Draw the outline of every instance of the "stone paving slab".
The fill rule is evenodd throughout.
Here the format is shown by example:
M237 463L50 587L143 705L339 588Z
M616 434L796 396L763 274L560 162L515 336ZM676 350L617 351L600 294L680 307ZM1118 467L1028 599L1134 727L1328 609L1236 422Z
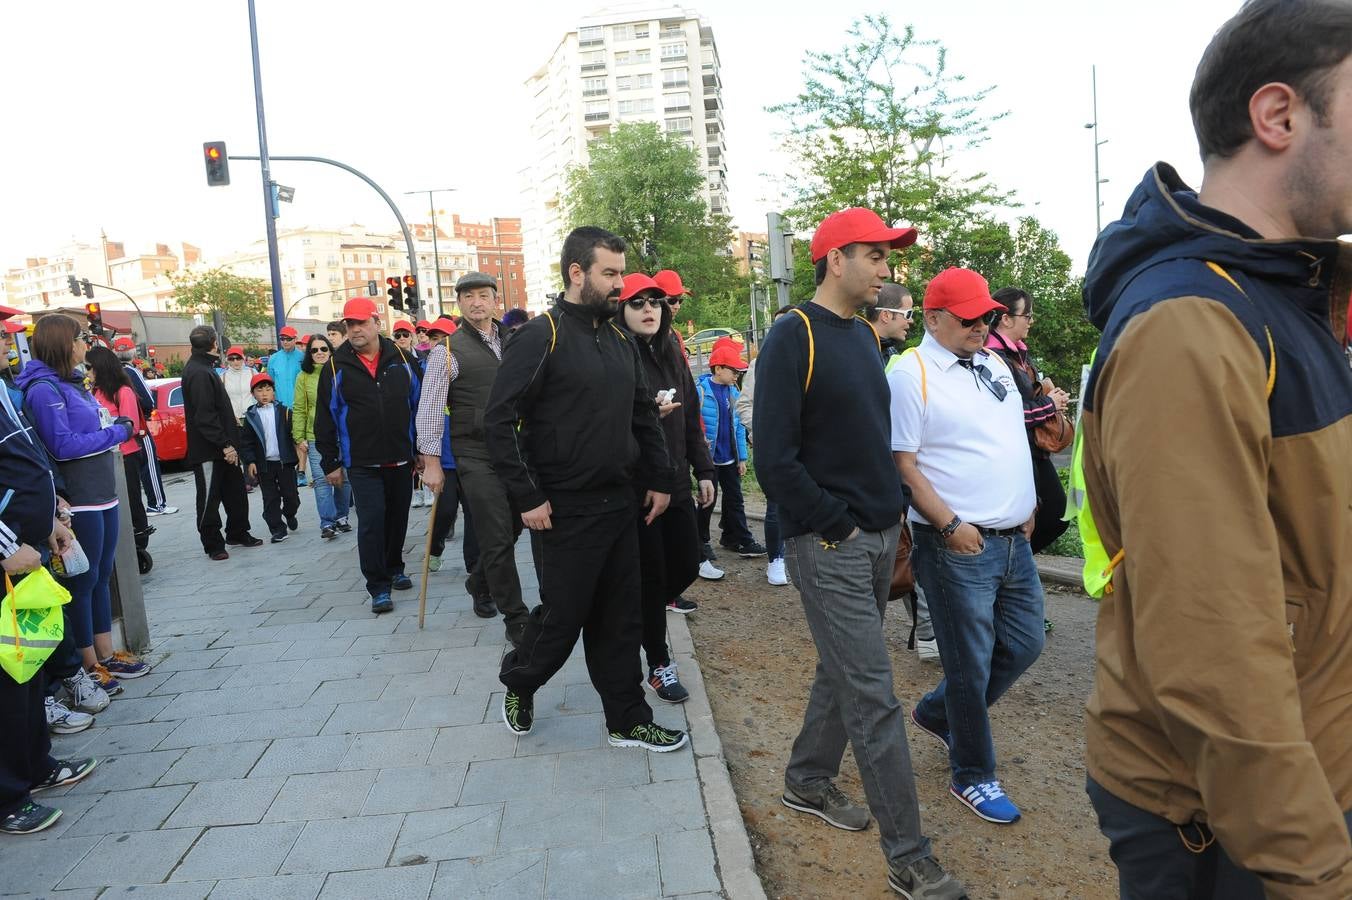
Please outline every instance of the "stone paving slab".
M0 844L0 894L41 897L244 900L297 898L654 897L726 896L696 762L698 747L661 755L608 747L600 701L589 681L580 648L536 699L535 731L519 738L502 725L497 665L506 646L501 622L475 617L465 591L458 539L448 544L444 569L430 578L426 628L418 630L416 592L396 593L394 613L372 617L355 563L355 534L321 542L310 492L302 491L301 530L283 545L232 550L227 562L208 562L186 515L160 520L151 547L158 566L144 581L155 672L134 682L83 734L53 738L56 756L98 755L102 764L85 782L43 795L65 812L57 826L41 835ZM414 509L405 559L416 581L428 515ZM538 597L526 538L516 552L528 603ZM169 486L170 503L192 510L191 483L176 479ZM657 722L687 728L686 710L657 703ZM673 616L673 651L680 655L689 635ZM682 658L682 675L699 678L693 662Z

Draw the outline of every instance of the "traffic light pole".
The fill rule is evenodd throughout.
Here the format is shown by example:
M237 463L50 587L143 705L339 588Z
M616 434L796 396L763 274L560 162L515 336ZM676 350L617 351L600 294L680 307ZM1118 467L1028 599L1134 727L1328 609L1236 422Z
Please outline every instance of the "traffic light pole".
M150 340L149 330L147 323L143 313L136 302L130 295L123 291L114 287L90 282L91 286L119 293L131 303L136 311L141 321L145 340L148 344Z
M365 174L346 164L332 159L313 156L274 156L270 158L281 161L303 161L327 164L343 169L364 181L382 197L389 206L398 222L406 244L410 273L416 277L419 271L416 255L416 249L408 226L395 202L378 184ZM229 159L258 160L259 156L238 155L230 154ZM420 298L416 318L422 318L422 302ZM273 261L275 267L275 244L273 250ZM271 209L271 202L269 194L269 212ZM269 222L270 234L272 227L270 218Z
M266 235L268 247L275 329L279 332L285 324L285 313L278 251L274 210L273 191L267 142L259 56L259 47L256 22L255 0L248 0L248 11L251 43L253 76L259 139L259 155L265 213ZM276 343L280 346L280 333Z

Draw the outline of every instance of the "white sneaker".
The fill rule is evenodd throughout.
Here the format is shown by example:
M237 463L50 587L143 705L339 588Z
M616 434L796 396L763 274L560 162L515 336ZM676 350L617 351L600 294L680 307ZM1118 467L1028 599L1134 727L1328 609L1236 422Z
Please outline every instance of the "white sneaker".
M938 660L940 656L936 639L925 640L916 638L916 649L919 659L923 661Z
M718 580L724 577L724 571L719 569L710 561L705 560L701 562L699 569L699 577L709 580Z
M147 516L171 515L179 512L179 508L177 507L165 505L167 506L155 508L149 508L146 510Z
M423 497L423 492L420 490L414 490L412 494L411 508L420 508L424 506Z
M100 684L81 665L75 675L62 681L71 699L72 704L77 710L93 713L98 713L110 705L110 697Z
M783 586L789 583L783 558L777 558L769 562L767 567L766 574L767 580L770 585L779 586Z
M45 699L47 726L52 734L73 734L86 730L94 724L94 717L86 713L71 710L54 697L48 695Z

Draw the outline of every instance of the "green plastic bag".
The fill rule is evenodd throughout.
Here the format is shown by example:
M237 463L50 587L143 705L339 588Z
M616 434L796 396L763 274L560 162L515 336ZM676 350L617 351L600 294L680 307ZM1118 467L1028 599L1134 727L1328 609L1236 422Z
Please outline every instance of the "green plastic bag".
M64 617L61 607L70 601L71 594L56 582L46 567L38 567L15 586L7 572L5 578L6 595L0 603L0 667L17 683L26 683L42 666L61 641L64 633Z

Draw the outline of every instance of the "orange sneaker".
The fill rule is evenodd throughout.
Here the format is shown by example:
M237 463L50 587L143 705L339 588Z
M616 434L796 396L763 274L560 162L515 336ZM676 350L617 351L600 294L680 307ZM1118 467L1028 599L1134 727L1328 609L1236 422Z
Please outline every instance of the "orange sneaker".
M121 693L124 689L118 680L112 675L107 667L101 663L96 663L89 674L110 697Z

